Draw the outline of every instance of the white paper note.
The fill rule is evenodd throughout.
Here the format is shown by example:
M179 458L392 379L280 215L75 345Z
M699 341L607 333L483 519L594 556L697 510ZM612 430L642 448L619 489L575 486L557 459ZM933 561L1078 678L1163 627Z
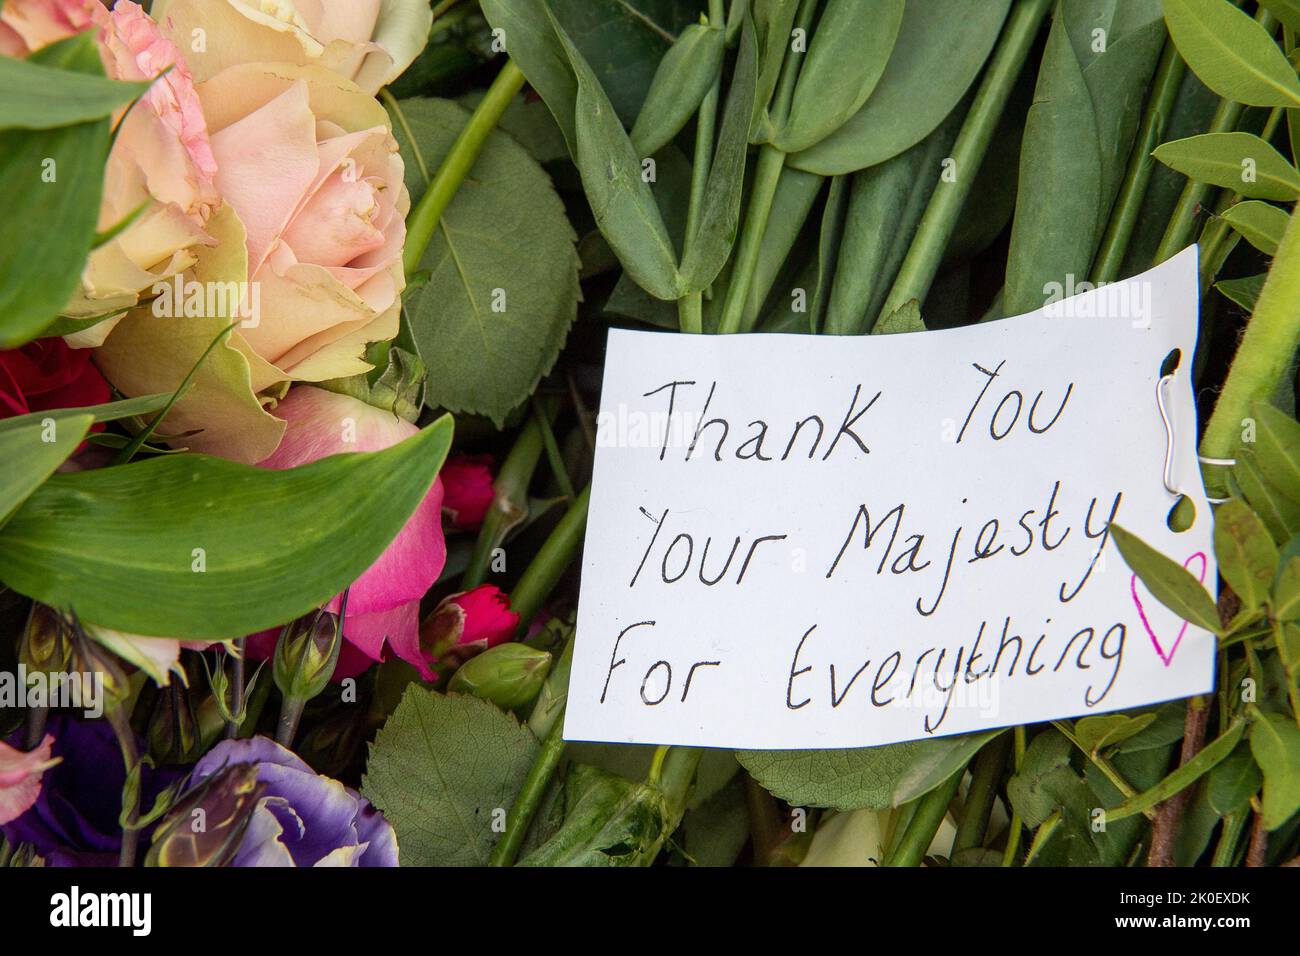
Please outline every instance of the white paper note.
M857 337L770 335L702 336L616 331L609 335L565 734L566 739L764 749L857 747L1117 710L1206 692L1213 687L1215 638L1161 606L1127 568L1106 529L1111 518L1216 587L1211 516L1196 463L1196 419L1190 375L1197 334L1197 256L1192 248L1142 276L1057 302L1028 316L945 331ZM1175 348L1182 356L1165 396L1176 437L1169 481L1195 502L1196 523L1177 534L1165 522L1176 499L1164 482L1168 437L1155 398L1163 362Z

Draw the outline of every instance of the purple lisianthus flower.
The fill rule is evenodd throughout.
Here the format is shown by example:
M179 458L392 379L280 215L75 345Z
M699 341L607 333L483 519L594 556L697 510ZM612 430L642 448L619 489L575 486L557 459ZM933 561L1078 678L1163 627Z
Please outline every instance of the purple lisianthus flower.
M51 715L47 730L54 739L51 756L63 760L45 770L40 792L34 804L23 814L0 828L11 844L30 843L50 866L117 866L122 836L119 818L125 769L118 743L107 720L83 720L60 714ZM146 764L142 771L142 807L148 811L159 793L182 775L177 770L155 770ZM147 829L140 840L141 846L148 846ZM21 732L9 741L16 744Z
M231 866L398 866L398 848L395 832L379 811L354 790L333 779L319 775L293 753L268 738L259 736L248 739L223 740L196 763L190 779L194 785L230 765L256 764L258 781L267 788L257 806Z

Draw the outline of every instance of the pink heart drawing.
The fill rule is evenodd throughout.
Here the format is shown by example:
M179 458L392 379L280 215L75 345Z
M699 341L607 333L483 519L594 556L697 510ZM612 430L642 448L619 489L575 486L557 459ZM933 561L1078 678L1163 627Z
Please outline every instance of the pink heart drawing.
M1188 627L1188 622L1184 620L1176 638L1167 653L1163 649L1148 619L1137 589L1138 576L1134 573L1131 578L1131 593L1142 622L1158 655L1166 667L1168 667ZM1208 560L1204 552L1196 552L1183 561L1183 567L1189 569L1190 564L1199 559L1200 564L1199 581L1203 585L1208 567Z

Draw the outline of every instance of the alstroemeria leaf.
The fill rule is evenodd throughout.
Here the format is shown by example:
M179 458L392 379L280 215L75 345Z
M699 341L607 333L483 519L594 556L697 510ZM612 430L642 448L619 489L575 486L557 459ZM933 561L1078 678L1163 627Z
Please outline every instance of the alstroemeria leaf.
M811 147L839 128L863 106L880 80L895 44L904 14L904 0L827 0L822 11L806 55L801 64L788 119L775 138L775 145L784 152L796 152Z
M1229 189L1251 198L1290 201L1300 197L1300 173L1272 146L1257 136L1242 131L1204 134L1164 143L1152 153L1156 159L1192 179Z
M537 753L538 743L526 727L488 702L465 695L445 695L412 683L371 745L361 792L382 812L395 829L401 850L400 863L406 866L485 866L499 834L493 828L494 812L510 807Z
M789 162L798 168L824 175L836 175L870 167L901 153L929 135L954 108L971 85L994 47L1011 0L908 0L900 28L883 74L862 107L829 135L811 147L791 156Z
M1241 600L1245 608L1251 610L1261 607L1267 599L1278 563L1278 550L1262 520L1244 503L1236 499L1231 499L1216 507L1214 527L1214 545L1220 573Z
M89 62L89 57L97 57L95 31L90 30L43 49L38 56L26 60L0 56L0 129L22 128L46 130L106 118L142 94L149 86L149 82L121 82L109 79L100 73L82 71L73 65L78 61Z
M1256 402L1252 408L1256 425L1256 460L1264 476L1285 495L1294 500L1300 500L1300 424L1281 411L1264 402Z
M1289 220L1289 215L1285 210L1262 201L1251 200L1237 203L1223 212L1222 218L1254 247L1269 256L1274 255Z
M0 475L0 524L52 475L58 467L76 450L94 422L94 415L84 413L41 414L27 416L16 426L6 421L0 433L0 459L6 463Z
M1300 809L1300 730L1291 719L1276 713L1260 713L1250 728L1250 748L1263 773L1262 817L1265 828L1271 831L1278 828Z
M1243 741L1229 756L1210 771L1204 784L1210 805L1221 817L1242 810L1259 790L1262 783L1262 774L1252 755L1249 745Z
M1250 16L1226 0L1164 0L1164 15L1170 34L1182 57L1203 83L1219 95L1247 105L1300 107L1300 80L1282 52L1265 29Z
M1082 745L1091 753L1095 754L1108 747L1113 746L1134 737L1156 721L1157 716L1154 712L1133 716L1118 714L1099 715L1081 718L1074 724L1074 734Z
M1159 601L1184 620L1216 634L1221 627L1215 601L1191 572L1118 525L1110 524L1111 536L1129 567Z
M1267 276L1266 272L1258 275L1218 281L1214 287L1230 300L1248 312L1252 313Z
M683 31L661 61L630 135L635 150L642 156L651 156L675 137L687 124L719 74L725 49L724 31L721 26L692 24Z
M384 451L338 455L298 468L278 472L200 455L175 455L126 465L51 477L18 509L0 533L0 580L20 593L60 609L70 609L96 625L137 635L216 640L236 637L282 624L322 604L360 576L389 545L427 494L450 444L453 423L448 415L408 439Z
M526 400L555 362L575 318L580 295L574 231L547 174L527 152L505 133L495 132L488 137L476 161L473 175L462 184L445 211L421 262L430 278L406 305L410 327L428 371L424 400L429 407L487 415L500 426L511 410ZM453 101L421 97L402 101L402 110L426 160L435 165L448 153L470 114ZM424 190L418 171L408 162L406 176L413 198ZM410 147L400 126L396 133L404 151Z

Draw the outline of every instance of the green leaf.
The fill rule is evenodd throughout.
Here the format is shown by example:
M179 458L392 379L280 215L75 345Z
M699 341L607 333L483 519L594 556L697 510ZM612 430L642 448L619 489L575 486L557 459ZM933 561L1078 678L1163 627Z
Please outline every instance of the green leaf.
M1054 730L1038 734L1029 744L1019 771L1008 781L1007 792L1011 805L1027 827L1036 828L1059 809L1086 792L1086 784L1069 763L1074 746L1062 735Z
M1283 493L1265 477L1258 463L1255 452L1241 446L1237 451L1236 464L1232 472L1233 477L1248 502L1269 528L1276 542L1285 542L1300 531L1300 503Z
M1261 0L1261 6L1269 11L1287 27L1294 31L1300 29L1300 0Z
M1248 312L1252 314L1264 283L1267 278L1267 272L1258 275L1220 281L1215 283L1215 288L1233 302Z
M0 349L14 348L39 335L76 293L83 267L94 242L102 192L104 166L111 136L108 118L41 131L14 129L0 131ZM28 62L54 62L70 70L101 78L104 74L94 45L80 42L72 45L56 44L33 55Z
M905 151L929 135L956 106L975 79L994 47L1011 0L908 0L901 26L882 76L863 106L836 130L810 148L791 156L789 162L798 168L824 175L836 175L871 167Z
M22 424L13 427L8 419L0 433L0 459L7 463L0 477L0 524L51 476L55 471L80 445L94 420L91 414L66 414L55 417L47 412L21 417Z
M1249 745L1243 741L1226 759L1211 770L1206 780L1205 791L1211 807L1222 817L1246 809L1250 799L1259 791L1263 779L1261 772L1252 755Z
M1110 527L1111 535L1127 564L1159 601L1181 618L1214 633L1219 633L1221 626L1215 603L1206 590L1186 568L1159 552L1125 529L1112 523Z
M1300 809L1300 730L1294 722L1276 713L1261 712L1251 726L1250 737L1251 750L1263 773L1262 819L1264 826L1271 831L1278 828Z
M496 131L487 140L470 175L450 202L421 262L430 279L406 304L411 328L427 368L426 401L430 407L488 415L500 426L509 412L529 396L554 363L575 317L580 294L574 232L547 175L527 152L507 135ZM402 110L430 165L436 165L451 147L470 115L452 101L436 99L402 100ZM414 198L424 190L414 163L407 163L407 184ZM410 148L399 125L395 132L404 150Z
M1110 714L1085 717L1077 721L1074 726L1074 734L1082 745L1091 753L1095 754L1108 747L1116 745L1136 736L1157 720L1156 713L1147 713L1134 716L1122 714Z
M732 249L740 217L749 129L757 83L757 49L752 23L747 22L739 39L739 50L715 151L708 175L695 233L687 242L681 266L681 279L686 292L696 292L705 289L716 279Z
M863 106L880 80L898 36L904 13L904 0L826 0L806 55L801 64L788 118L774 139L775 145L784 152L793 153L811 147L839 128Z
M498 836L493 827L495 811L509 809L538 751L537 741L524 726L486 701L462 695L444 695L413 683L407 687L399 704L371 744L361 791L395 827L403 866L485 866Z
M630 135L635 150L643 157L652 155L669 142L684 128L719 75L725 48L724 30L720 26L692 24L682 32L660 63Z
M140 635L215 640L237 637L282 624L324 603L361 575L388 546L426 495L450 446L453 422L446 415L417 434L384 451L336 455L298 468L275 471L199 455L167 456L128 465L51 477L23 504L0 533L0 579L20 593L60 609L74 609L84 619L102 627Z
M1300 553L1296 553L1296 549L1288 548L1288 552L1279 565L1272 592L1272 609L1275 616L1282 621L1300 621Z
M911 299L899 307L889 315L880 319L872 330L870 334L890 334L925 331L926 327L922 318L917 300Z
M98 74L80 71L72 64L89 62L89 56L98 56L94 32L90 30L43 49L40 56L30 59L0 58L0 129L22 128L46 130L106 118L142 94L149 86L150 82L119 82Z
M1214 526L1214 545L1220 573L1247 608L1252 611L1262 606L1267 599L1278 563L1278 550L1263 522L1246 504L1236 499L1231 499L1216 508Z
M1289 221L1289 215L1280 208L1261 201L1247 201L1234 204L1222 214L1222 218L1254 247L1269 256L1273 256Z
M782 67L791 45L792 31L800 0L750 0L750 9L756 29L757 46L759 51L759 74L750 131L751 143L765 142L774 132L769 112L770 101L776 88Z
M481 10L491 26L505 37L507 52L548 106L564 137L570 153L576 155L575 122L575 104L577 84L567 58L553 28L545 0L481 0Z
M579 51L557 23L553 25L565 49L577 80L575 133L577 145L576 161L596 223L632 278L647 291L661 299L676 299L681 291L675 251L649 184L642 177L641 162L597 78Z
M1226 0L1164 0L1164 15L1171 36L1181 56L1202 82L1221 96L1244 104L1258 106L1300 106L1300 84L1292 67L1267 31L1251 17Z
M158 393L91 406L35 412L0 420L0 436L9 431L27 427L52 417L60 420L87 414L91 416L94 423L105 423L156 412L165 406L171 398L171 393Z
M1290 201L1300 197L1300 173L1273 147L1257 136L1242 131L1198 135L1162 144L1151 154L1159 161L1194 180L1230 189L1250 198Z
M1283 493L1294 500L1300 500L1300 424L1279 410L1264 402L1255 402L1252 409L1256 423L1256 460L1265 478Z
M689 809L683 817L681 833L684 852L693 866L716 867L732 867L751 836L743 781L736 777L723 789L693 809Z
M747 750L736 753L741 764L768 791L793 805L848 810L864 808L882 809L903 804L934 789L967 763L984 744L1002 731L996 730L973 734L933 738L870 748L822 750L768 751Z

